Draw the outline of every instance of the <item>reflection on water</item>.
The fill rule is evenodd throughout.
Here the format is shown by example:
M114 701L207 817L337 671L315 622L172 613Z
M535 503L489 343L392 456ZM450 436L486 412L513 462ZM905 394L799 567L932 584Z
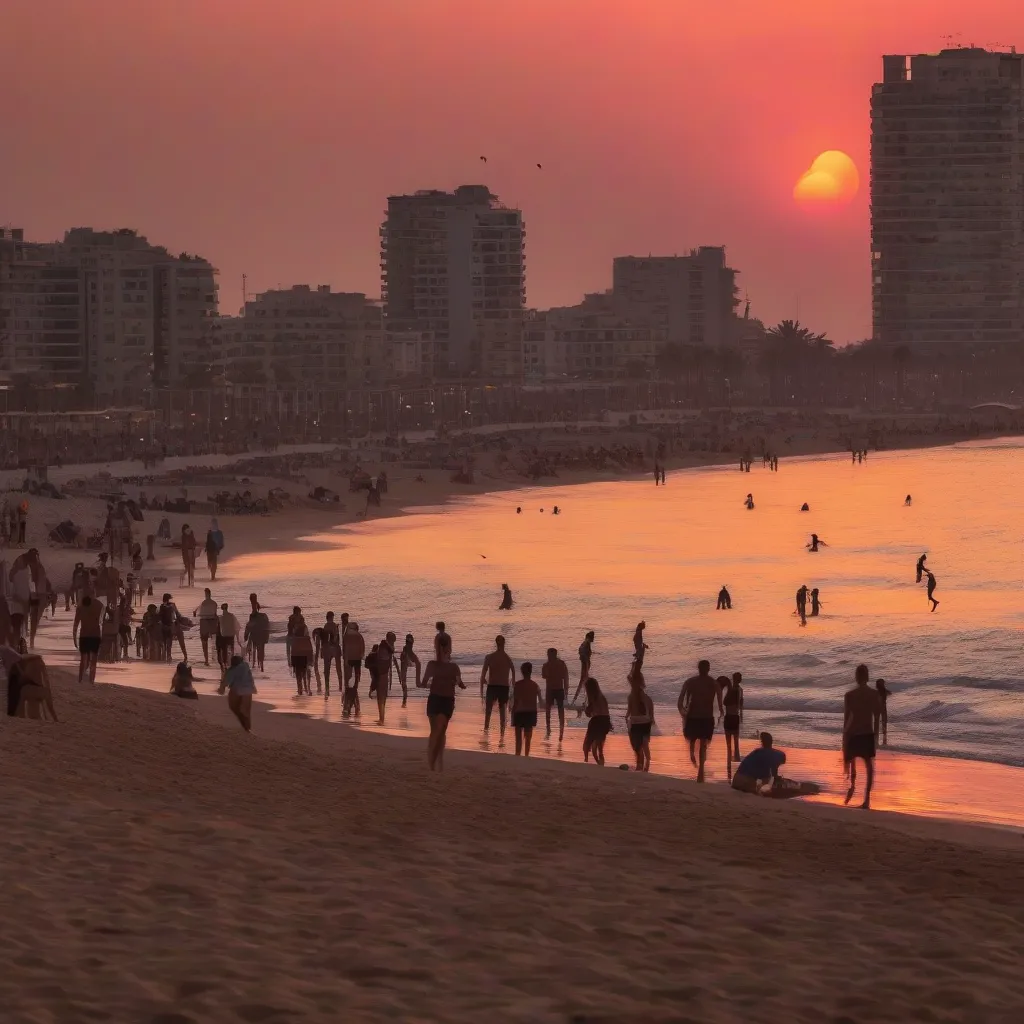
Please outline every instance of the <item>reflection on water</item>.
M324 538L326 550L237 558L227 563L214 595L242 611L254 589L276 623L283 623L293 603L302 606L310 626L321 623L326 609L351 612L370 644L389 630L415 633L421 658L430 651L435 619L445 619L471 693L476 691L481 660L501 631L515 660L543 661L546 647L557 646L575 672L577 647L588 628L597 632L593 670L614 703L623 704L633 628L641 618L648 624L645 676L657 704L662 736L655 739L655 769L688 776L674 704L682 681L706 655L715 674L744 672L748 734L767 727L792 754L790 773L822 782L835 794L842 789L837 755L794 747L836 749L842 697L860 660L889 683L891 750L1024 764L1018 656L1024 562L1016 479L1022 453L1019 442L988 442L926 451L873 454L860 466L846 458L783 460L779 472L708 469L673 473L663 489L647 480L525 490L473 498L428 512L341 529ZM1003 785L1020 778L1014 770L886 755L880 761L879 807L910 799L913 809L1024 821ZM260 681L261 697L283 708L336 718L336 700L295 700L279 643L268 648L268 678ZM452 727L453 745L480 748L479 702L464 698ZM802 628L793 612L795 590L804 583L821 590L822 614ZM419 695L403 713L390 701L389 731L425 734ZM931 615L913 566L923 551L938 580L939 611ZM609 761L632 761L622 731L609 739ZM577 758L583 734L573 718L564 746ZM497 611L503 581L512 587L517 602L512 612ZM733 610L715 611L715 597L724 583L732 592ZM813 530L829 544L815 555L804 548ZM553 757L558 751L541 738L535 753ZM966 787L971 791L971 807L956 807ZM753 512L742 505L748 490L756 498ZM135 669L123 674L135 681L150 673Z

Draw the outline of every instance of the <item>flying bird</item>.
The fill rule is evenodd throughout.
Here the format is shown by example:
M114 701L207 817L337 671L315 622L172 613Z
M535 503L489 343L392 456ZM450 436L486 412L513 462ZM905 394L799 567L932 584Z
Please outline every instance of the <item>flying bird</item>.
M538 169L542 169L542 165L539 163L537 163L536 166Z
M486 559L487 557L487 556L482 554L479 556L483 559Z
M482 155L479 158L479 160L485 163L487 162L487 157Z

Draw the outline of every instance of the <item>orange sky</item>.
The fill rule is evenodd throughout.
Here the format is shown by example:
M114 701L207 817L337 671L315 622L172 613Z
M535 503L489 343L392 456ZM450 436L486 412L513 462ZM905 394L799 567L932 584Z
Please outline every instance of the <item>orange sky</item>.
M222 310L238 308L244 271L253 290L304 281L378 293L378 228L387 193L481 181L525 211L528 231L528 300L532 306L569 302L608 285L614 254L682 251L700 244L725 244L756 314L770 321L793 315L840 341L862 338L871 330L868 266L868 101L884 52L935 51L949 32L959 44L1024 45L1024 5L1017 0L418 0L3 0L4 59L0 63L0 221L25 227L32 237L56 237L67 225L132 226L171 248L201 252L221 269ZM862 191L850 206L826 216L794 207L792 187L820 150L848 151L862 172Z

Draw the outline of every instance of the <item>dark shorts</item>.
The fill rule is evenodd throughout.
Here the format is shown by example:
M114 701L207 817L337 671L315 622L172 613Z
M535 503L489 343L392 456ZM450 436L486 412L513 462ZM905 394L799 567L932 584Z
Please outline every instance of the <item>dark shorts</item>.
M79 638L79 649L81 654L95 654L99 652L102 641L101 637L86 636Z
M732 734L738 733L740 728L740 718L739 714L727 713L724 717L723 726L724 732Z
M515 711L512 716L512 721L513 727L517 728L532 729L536 727L539 714L535 711Z
M629 726L629 738L630 744L634 752L639 752L646 740L650 738L652 723L642 723Z
M301 674L306 672L308 665L308 656L293 656L291 660L292 667L296 674Z
M505 707L509 699L510 690L509 686L487 685L485 693L487 706L491 706L496 702L501 707Z
M684 736L687 740L694 741L702 740L709 741L712 739L715 729L715 720L712 718L696 718L688 717L684 727Z
M862 734L847 737L844 741L843 748L844 761L849 762L856 758L868 760L872 759L876 756L875 739L873 734Z
M349 659L346 663L349 668L355 671L361 670L363 664L362 659Z
M448 697L437 694L429 694L426 703L426 712L428 719L438 715L443 715L450 720L454 713L455 701L455 697Z
M560 709L564 707L566 694L564 690L556 690L549 692L546 696L546 706L549 710L553 705L557 705Z
M601 715L592 717L588 723L584 744L589 746L604 739L612 730L611 716Z

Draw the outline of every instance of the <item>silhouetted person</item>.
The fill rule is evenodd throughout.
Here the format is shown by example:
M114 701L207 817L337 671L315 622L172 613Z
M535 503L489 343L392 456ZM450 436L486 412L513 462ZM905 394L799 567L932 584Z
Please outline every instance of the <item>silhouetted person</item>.
M812 533L811 537L811 541L807 546L808 550L813 553L815 553L819 550L819 546L828 546L826 542L820 539L816 533Z
M748 493L744 502L745 507L749 510L753 510L755 507L754 501L751 493Z
M806 625L806 606L808 593L808 589L806 585L802 585L796 593L796 614L800 616L801 625Z
M850 785L844 802L848 804L854 795L856 784L856 759L862 759L866 770L866 784L862 809L869 809L874 774L875 738L878 728L882 702L879 694L868 686L869 672L864 664L857 666L855 673L856 687L846 693L844 700L843 757L850 773Z
M809 512L810 508L809 504L805 502L802 505L800 509L801 512Z
M904 501L905 506L912 506L912 496L908 493Z
M727 610L731 609L731 596L727 588L723 585L719 593L717 603L716 610Z
M924 571L927 581L927 599L932 604L931 611L934 612L940 602L933 597L936 586L936 579L933 573L926 569Z
M646 621L640 621L637 626L633 636L634 652L634 668L638 670L642 667L646 651L649 647L644 641L644 630L646 627Z
M819 598L819 588L814 588L810 591L811 605L811 617L818 616L822 605Z
M513 595L507 583L502 583L503 597L498 610L510 610L513 606Z
M881 741L883 745L887 745L887 701L892 692L887 689L885 680L880 678L876 682L875 687L881 702L881 710L878 724L876 726L875 738L877 746L879 739L879 729L881 733Z
M925 564L927 557L927 553L923 553L916 562L916 582L919 583L922 581L922 574L926 571Z

